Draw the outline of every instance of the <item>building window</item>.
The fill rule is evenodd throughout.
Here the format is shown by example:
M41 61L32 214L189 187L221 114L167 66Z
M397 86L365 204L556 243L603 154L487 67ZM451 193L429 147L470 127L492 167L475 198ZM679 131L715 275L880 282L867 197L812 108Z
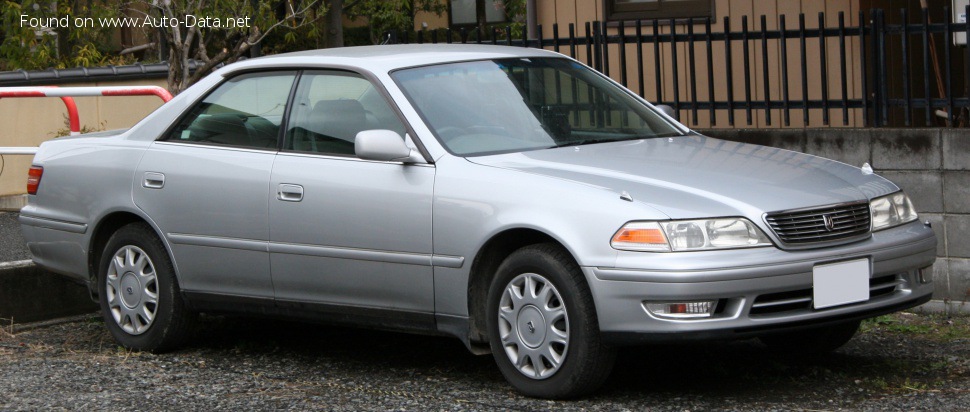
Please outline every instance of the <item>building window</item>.
M714 17L713 0L604 0L605 14L609 20L665 19L675 19L695 17Z
M478 25L480 21L485 24L502 23L507 21L505 5L505 0L451 0L449 4L450 6L450 19L451 26L471 26Z

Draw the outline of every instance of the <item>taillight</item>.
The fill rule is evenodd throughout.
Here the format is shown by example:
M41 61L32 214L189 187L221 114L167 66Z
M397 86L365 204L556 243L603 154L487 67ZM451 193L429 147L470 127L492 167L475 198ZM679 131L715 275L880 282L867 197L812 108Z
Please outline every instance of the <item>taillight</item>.
M42 177L43 171L43 167L39 166L31 166L28 173L27 186L27 190L28 194L32 195L36 195Z

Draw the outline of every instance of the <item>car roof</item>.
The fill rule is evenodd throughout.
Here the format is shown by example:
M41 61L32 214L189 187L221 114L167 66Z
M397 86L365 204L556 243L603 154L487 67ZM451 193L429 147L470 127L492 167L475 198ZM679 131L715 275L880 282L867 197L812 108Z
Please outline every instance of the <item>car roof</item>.
M374 72L387 72L401 68L462 61L508 58L549 57L563 57L560 54L540 49L510 46L467 44L418 44L413 45L387 45L331 48L288 53L251 59L235 63L226 68L231 72L250 69L271 67L278 68L323 65L357 67Z

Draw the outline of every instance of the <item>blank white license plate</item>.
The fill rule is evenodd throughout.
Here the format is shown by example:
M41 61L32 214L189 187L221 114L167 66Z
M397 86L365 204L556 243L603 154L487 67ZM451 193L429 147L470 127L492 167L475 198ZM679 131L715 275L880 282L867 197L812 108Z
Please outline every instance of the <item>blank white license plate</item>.
M836 263L816 265L813 269L813 300L814 308L819 309L869 300L870 263L868 259L860 259Z

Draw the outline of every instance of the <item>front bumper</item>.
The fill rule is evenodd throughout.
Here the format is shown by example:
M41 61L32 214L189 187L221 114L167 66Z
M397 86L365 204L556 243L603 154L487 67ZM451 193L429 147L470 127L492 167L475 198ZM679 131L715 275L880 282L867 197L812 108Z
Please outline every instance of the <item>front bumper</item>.
M918 221L898 227L874 233L870 239L851 244L812 250L787 251L771 248L724 251L669 253L632 253L619 256L617 268L583 267L596 307L601 331L609 343L618 344L637 342L751 337L780 331L877 316L921 304L929 300L933 292L933 282L921 282L920 271L931 266L935 259L937 241L931 229ZM814 309L811 302L814 265L860 258L867 258L871 261L870 298L866 301L823 309ZM700 319L668 319L655 316L645 309L644 302L675 302L692 300L718 300L718 309L712 317Z

